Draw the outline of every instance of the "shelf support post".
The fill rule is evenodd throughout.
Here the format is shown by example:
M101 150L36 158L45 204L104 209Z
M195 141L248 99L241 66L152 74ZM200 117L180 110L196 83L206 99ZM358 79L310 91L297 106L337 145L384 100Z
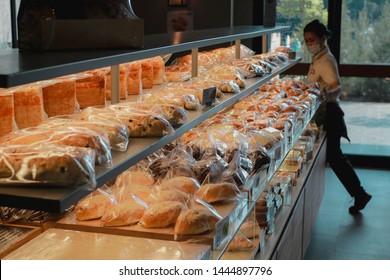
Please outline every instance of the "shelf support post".
M119 65L115 65L111 66L111 104L114 104L119 103L120 99L120 70Z
M194 48L191 50L192 58L191 62L192 68L192 76L193 78L198 76L198 48Z
M267 35L263 35L262 38L262 53L266 53L268 51L267 40L267 38L268 40Z
M241 40L235 40L235 57L236 59L240 59L241 57Z

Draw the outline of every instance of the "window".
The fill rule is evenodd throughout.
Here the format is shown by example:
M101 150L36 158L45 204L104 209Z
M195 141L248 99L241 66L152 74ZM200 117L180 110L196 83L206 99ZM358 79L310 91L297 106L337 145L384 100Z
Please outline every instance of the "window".
M277 17L276 21L278 25L290 26L291 30L283 34L282 44L288 46L297 52L298 56L301 57L303 62L310 62L310 55L304 46L303 37L303 29L306 24L315 19L318 19L325 24L327 24L328 12L327 1L319 0L310 1L304 0L279 0L277 3Z
M333 33L331 45L333 54L339 59L339 70L342 80L344 94L340 105L344 111L349 135L352 140L350 144L343 140L342 148L347 154L377 156L390 156L390 47L390 23L389 19L390 9L390 0L319 0L315 1L295 0L279 0L277 8L277 24L291 26L291 31L284 35L284 44L292 48L299 47L298 53L302 54L302 63L286 73L305 78L310 60L302 41L303 37L302 31L305 24L316 18L329 26Z
M358 1L343 1L342 8L341 28L340 51L340 63L352 63L350 64L361 63L367 64L376 63L383 64L385 63L390 64L390 23L389 19L390 11L390 0L378 1L360 0Z

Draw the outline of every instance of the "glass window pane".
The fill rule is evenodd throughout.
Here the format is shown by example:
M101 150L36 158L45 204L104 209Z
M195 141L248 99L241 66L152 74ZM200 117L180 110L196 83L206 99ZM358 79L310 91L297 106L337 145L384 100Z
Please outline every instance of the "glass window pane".
M340 55L340 62L351 64L355 63L359 64L364 63L383 63L390 64L390 22L389 18L390 12L390 0L355 0L353 1L343 1L342 8Z
M348 141L343 140L343 152L351 154L390 156L390 103L385 103L390 101L390 79L362 78L342 78L343 88L344 93L342 97L341 106L345 114L345 118L351 143L347 145Z
M277 3L277 14L276 23L279 25L291 26L290 31L282 34L282 44L290 47L297 52L298 56L302 56L304 62L310 62L311 57L304 46L303 39L303 29L306 24L315 19L318 19L326 25L327 25L328 13L328 0L314 0L310 1L306 0L279 0Z
M11 15L10 10L11 10L9 1L1 1L0 4L0 50L10 48L12 39L11 36Z

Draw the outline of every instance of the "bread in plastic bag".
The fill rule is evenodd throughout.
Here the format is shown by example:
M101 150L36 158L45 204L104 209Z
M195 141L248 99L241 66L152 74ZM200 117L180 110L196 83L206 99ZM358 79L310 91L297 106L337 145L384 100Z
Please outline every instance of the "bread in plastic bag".
M51 143L59 145L90 148L94 150L96 154L96 163L103 166L110 166L112 163L112 156L109 143L107 138L100 135L94 131L87 128L78 128L64 127L60 129L51 129L43 127L35 127L28 129L20 130L5 136L0 139L0 146L11 145L47 144Z
M173 226L176 222L182 210L188 206L180 202L174 201L163 201L151 205L145 212L139 224L144 227L149 228L163 228Z
M57 128L62 129L66 127L71 127L76 129L80 127L90 129L98 133L103 137L107 136L110 144L110 148L115 151L125 151L127 148L129 140L128 139L129 133L128 128L124 125L120 123L108 120L91 120L81 121L73 119L71 115L69 118L51 118L40 125L46 127L53 129Z
M108 207L109 208L111 205L116 204L115 198L109 192L105 191L108 189L104 186L103 186L88 195L79 201L76 205L74 209L74 214L77 220L82 221L92 220L101 218Z
M4 147L0 147L0 180L1 184L34 184L47 185L52 187L59 186L79 187L82 186L88 189L94 189L96 185L95 171L94 167L95 157L95 152L91 149L69 146L63 146L51 144L35 144L33 145L11 145Z
M103 226L123 226L132 225L138 223L141 219L144 213L146 208L141 204L134 201L127 201L122 203L116 204L112 204L105 209L104 213L100 219Z
M237 199L241 194L236 184L227 182L223 182L219 183L207 183L203 185L196 192L194 196L208 203L214 203L228 200Z

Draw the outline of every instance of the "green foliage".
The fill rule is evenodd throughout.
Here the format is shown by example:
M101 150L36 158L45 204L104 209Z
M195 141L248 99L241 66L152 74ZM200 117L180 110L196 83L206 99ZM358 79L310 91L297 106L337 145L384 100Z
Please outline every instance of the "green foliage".
M390 64L390 0L342 0L342 14L341 31L340 54L340 63L349 64ZM318 19L327 24L328 12L323 0L305 1L307 0L279 0L277 3L278 23L280 23L291 26L291 31L290 36L303 42L303 34L302 30L307 23L314 19ZM390 79L356 78L342 78L343 88L349 98L370 101L390 102ZM310 61L310 56L303 46L303 61L307 62Z
M390 13L390 1L382 1L382 5L376 1L365 1L366 7L362 9L357 13L346 6L346 1L343 1L341 33L340 57L341 63L354 64L372 64L390 63L390 51L389 47L390 41L390 22L387 17ZM363 78L347 78L343 80L343 87L349 99L355 99L369 101L390 102L390 95L389 80L385 79ZM352 17L351 13L359 16ZM375 13L376 18L372 17Z
M306 50L304 46L303 39L303 29L306 24L315 19L319 19L323 23L327 24L328 14L327 8L323 6L325 5L323 0L315 0L311 1L305 0L278 0L277 3L277 12L278 24L283 24L291 27L289 34L291 38L297 39L301 42L301 46L303 61L307 62L310 61L310 54Z

